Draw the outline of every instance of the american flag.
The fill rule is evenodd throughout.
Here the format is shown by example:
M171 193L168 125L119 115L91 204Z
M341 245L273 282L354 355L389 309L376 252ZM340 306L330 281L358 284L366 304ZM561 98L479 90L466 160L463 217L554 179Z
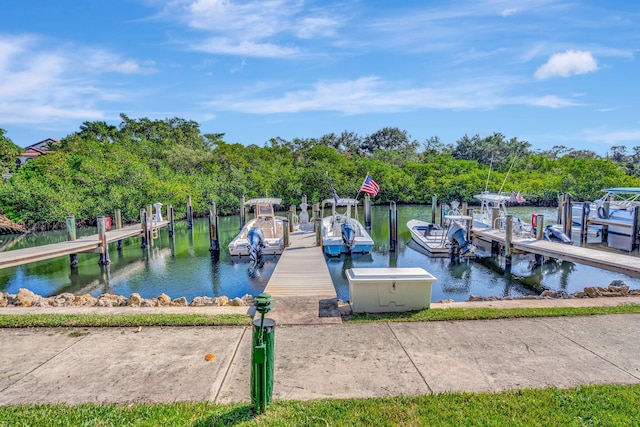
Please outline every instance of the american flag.
M376 182L368 173L361 187L360 191L369 194L374 197L378 194L379 190L379 186Z

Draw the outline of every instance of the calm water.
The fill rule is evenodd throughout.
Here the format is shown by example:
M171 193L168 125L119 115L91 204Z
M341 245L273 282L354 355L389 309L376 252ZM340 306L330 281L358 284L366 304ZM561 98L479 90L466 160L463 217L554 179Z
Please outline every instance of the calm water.
M104 267L98 266L98 254L79 254L79 267L72 270L66 257L0 270L0 291L15 293L21 288L27 288L40 295L49 296L67 292L97 296L105 292L127 296L135 291L145 298L155 297L163 293L175 298L183 296L190 300L197 296L227 296L231 298L247 294L256 295L263 291L276 265L277 258L265 259L263 264L256 268L247 261L232 260L225 248L239 230L239 217L220 217L219 232L222 249L218 259L212 259L209 252L208 219L196 219L193 230L188 230L184 222L177 223L175 239L169 239L167 229L160 230L159 237L151 248L141 250L139 238L125 239L122 251L117 251L115 243L109 246L111 265ZM588 286L607 286L612 280L621 279L634 289L640 288L640 279L568 262L550 262L530 271L526 258L523 262L515 262L511 274L506 274L491 260L480 261L470 260L454 263L447 258L429 258L411 238L405 222L413 218L431 220L430 206L398 206L399 241L396 252L389 251L388 206L374 206L372 237L376 243L372 254L349 256L326 260L339 298L349 300L348 284L344 271L353 267L422 267L437 278L432 291L432 301L447 299L465 301L471 294L487 296L512 296L537 294L543 289L563 289L570 293ZM25 236L0 236L0 249L7 250L64 241L67 235L64 230ZM558 216L555 209L513 207L509 212L528 220L532 212L543 213L548 224ZM78 229L78 236L96 234L96 229Z

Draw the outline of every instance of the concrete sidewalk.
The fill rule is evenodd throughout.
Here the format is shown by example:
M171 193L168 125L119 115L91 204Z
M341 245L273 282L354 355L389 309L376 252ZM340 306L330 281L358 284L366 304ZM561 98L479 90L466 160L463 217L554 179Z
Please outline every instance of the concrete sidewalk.
M578 317L436 322L303 325L279 325L275 332L274 399L307 399L427 394L449 391L492 391L529 387L569 387L584 384L616 383L623 384L640 383L640 314ZM210 401L222 403L249 401L251 327L145 327L141 328L58 328L0 329L0 405L33 403L138 402ZM216 354L213 362L204 360L207 353Z

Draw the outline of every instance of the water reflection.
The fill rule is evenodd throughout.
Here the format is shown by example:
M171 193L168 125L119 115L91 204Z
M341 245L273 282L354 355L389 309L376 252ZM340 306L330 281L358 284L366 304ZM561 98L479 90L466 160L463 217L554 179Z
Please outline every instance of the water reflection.
M41 295L55 295L65 292L96 295L106 292L127 296L136 291L146 298L156 297L163 292L173 298L184 296L190 300L196 296L214 296L241 297L246 294L256 295L263 291L276 265L278 258L264 258L259 264L253 264L248 260L231 259L226 248L239 229L239 217L219 217L220 253L211 254L207 219L195 219L192 229L188 229L185 222L177 222L174 237L170 238L166 229L160 230L158 237L147 249L142 249L139 238L125 239L119 251L115 242L109 246L112 264L102 267L98 266L98 254L78 254L79 267L71 270L68 256L8 269L0 269L0 291L15 293L23 286ZM372 237L375 243L372 253L345 255L327 260L327 265L339 298L349 300L349 291L345 271L350 268L385 267L422 267L437 278L432 291L432 300L451 299L458 301L467 300L470 295L492 296L510 296L538 294L543 289L565 290L570 293L588 286L606 286L613 280L622 280L634 289L640 288L640 280L623 275L567 262L548 261L539 266L532 265L530 260L515 258L510 274L504 271L504 256L480 261L465 259L453 262L448 258L430 258L411 238L405 222L413 218L430 220L430 208L423 206L398 206L398 241L394 252L389 249L388 206L375 206L372 211ZM5 251L66 240L65 230L20 236L0 236ZM94 234L96 229L78 229L78 236ZM544 213L546 218L553 218L553 211Z

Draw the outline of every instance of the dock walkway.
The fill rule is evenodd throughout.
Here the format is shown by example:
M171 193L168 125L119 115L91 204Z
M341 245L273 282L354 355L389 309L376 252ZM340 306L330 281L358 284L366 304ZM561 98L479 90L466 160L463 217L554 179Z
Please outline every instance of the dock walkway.
M16 266L32 262L40 261L67 255L82 253L89 253L98 251L101 246L98 234L82 237L72 241L68 241L15 250L4 252L0 252L0 269ZM118 229L112 229L106 232L107 243L109 243L124 239L141 235L142 229L140 224L134 224ZM166 227L170 221L161 221L154 224L154 228L159 228Z
M640 276L640 257L594 249L558 243L530 238L523 238L513 235L512 242L513 249L522 253L529 253L587 265L602 269L621 273L636 277ZM474 237L487 241L495 241L503 245L505 244L505 236L503 231L497 230L482 231L474 229L472 233Z
M337 305L337 294L327 266L321 246L316 246L315 237L312 224L301 224L290 236L290 246L286 248L280 257L270 279L265 288L265 292L269 293L274 299L274 311L268 314L270 318L274 318L278 324L294 324L341 323L341 319Z

